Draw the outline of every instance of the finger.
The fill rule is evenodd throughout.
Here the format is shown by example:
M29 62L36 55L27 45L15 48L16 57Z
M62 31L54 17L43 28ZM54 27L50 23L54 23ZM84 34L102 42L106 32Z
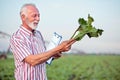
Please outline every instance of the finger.
M56 59L58 58L61 57L62 54L58 54L53 57Z
M69 47L77 41L74 40L70 42L67 46L68 47Z
M74 39L70 39L68 42L68 44L72 43L72 44L77 41Z
M60 58L62 54L58 54L58 55Z
M71 45L76 42L76 40L74 40L70 43Z

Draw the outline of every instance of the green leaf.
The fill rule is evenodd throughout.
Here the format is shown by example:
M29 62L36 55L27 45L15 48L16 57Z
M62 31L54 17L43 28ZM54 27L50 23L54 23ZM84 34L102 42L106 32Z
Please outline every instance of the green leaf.
M92 22L94 22L94 20L90 15L89 13L88 15L88 25L92 25Z
M102 32L105 30L100 29L99 28L97 32L100 34L98 35L102 35Z
M94 22L94 20L90 15L89 13L88 15L88 20L86 20L83 18L79 18L78 22L80 25L77 30L76 30L71 38L75 39L75 40L79 41L86 35L88 35L89 38L94 37L100 37L98 36L102 35L103 30L101 29L95 29L97 28L93 27L92 22ZM79 33L78 34L78 32L79 32ZM77 33L77 34L76 35L76 33Z
M86 25L87 23L83 18L79 18L78 23L81 25Z

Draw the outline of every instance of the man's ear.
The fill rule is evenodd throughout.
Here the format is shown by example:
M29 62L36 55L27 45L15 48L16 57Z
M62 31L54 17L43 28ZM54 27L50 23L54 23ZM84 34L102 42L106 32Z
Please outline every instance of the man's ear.
M25 15L23 14L22 13L21 18L24 22L25 18Z

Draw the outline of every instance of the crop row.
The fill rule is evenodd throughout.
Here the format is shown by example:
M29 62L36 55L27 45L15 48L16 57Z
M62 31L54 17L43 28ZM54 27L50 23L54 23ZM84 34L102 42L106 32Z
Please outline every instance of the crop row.
M47 72L48 80L120 80L120 65L119 60L120 62L120 56L104 55L100 56L94 55L82 55L84 56L78 55L67 55L63 56L59 59L54 60L52 64L51 65L47 65ZM14 80L14 60L12 59L8 59L4 60L0 60L0 80Z

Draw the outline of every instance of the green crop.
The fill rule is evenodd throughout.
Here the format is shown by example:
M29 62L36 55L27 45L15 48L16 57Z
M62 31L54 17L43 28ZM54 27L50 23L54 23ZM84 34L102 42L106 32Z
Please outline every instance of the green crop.
M90 55L91 54L85 55L80 55L80 53L76 54L72 55L72 53L68 55L64 55L59 59L54 60L51 66L47 65L46 64L47 70L47 74L48 80L120 80L120 55L105 55L103 54L99 55L101 54L94 55L94 53ZM15 80L14 77L14 68L15 70L14 63L14 59L12 58L8 58L4 60L1 59L0 62L0 80Z
M92 24L93 21L94 23L94 19L89 15L91 14L88 14L88 20L86 20L83 18L79 18L79 20L78 21L80 25L77 30L76 30L71 38L77 40L78 41L82 39L85 35L88 35L89 38L94 37L100 37L98 36L102 35L103 30L101 29L96 29Z

